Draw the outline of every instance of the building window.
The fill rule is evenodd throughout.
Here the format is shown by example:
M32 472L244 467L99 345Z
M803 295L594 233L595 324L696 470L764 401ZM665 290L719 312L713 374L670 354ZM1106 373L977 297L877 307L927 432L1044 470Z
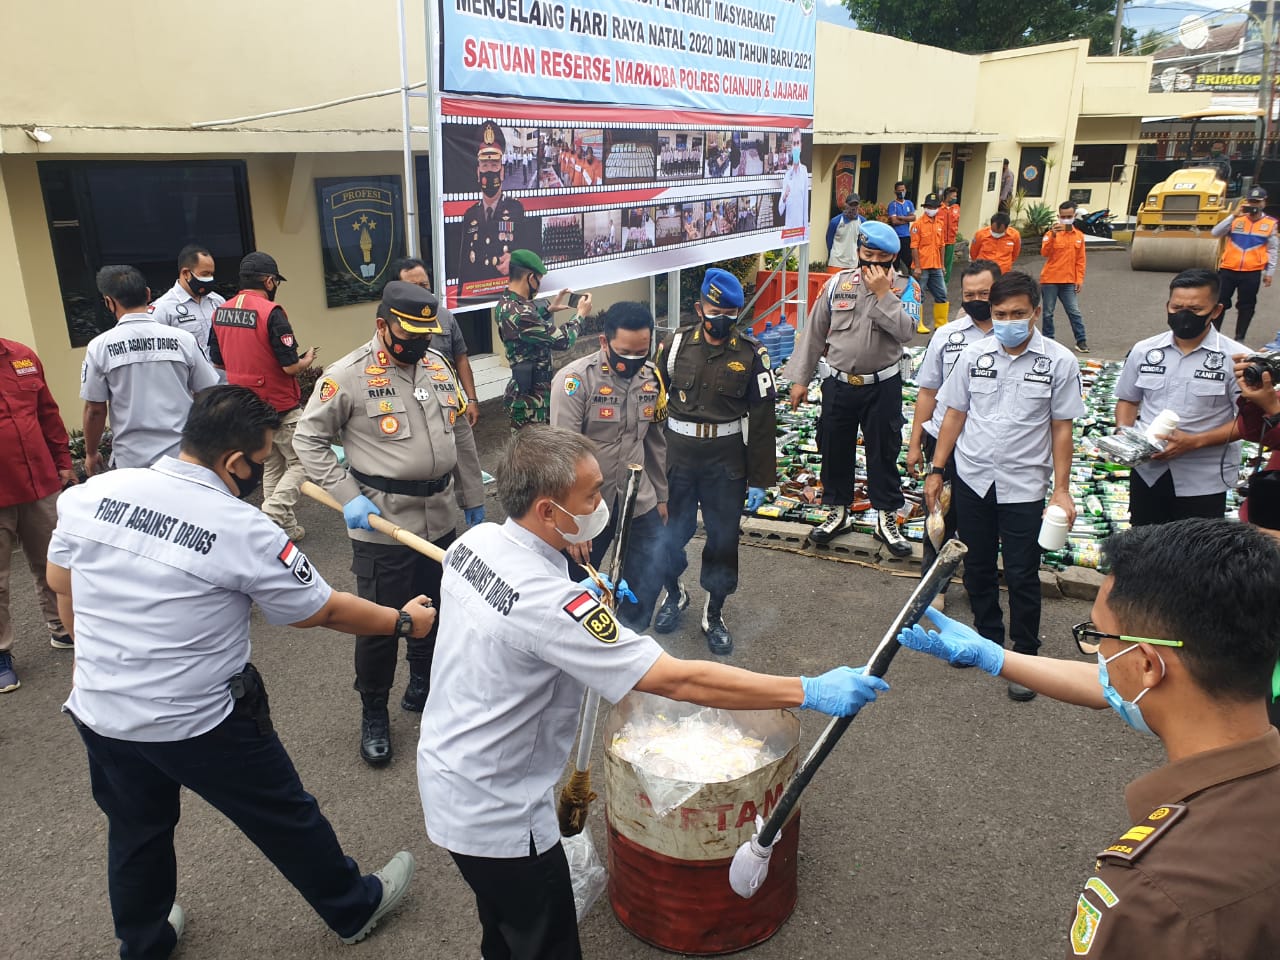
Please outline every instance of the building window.
M71 346L82 346L115 323L102 306L94 281L97 270L105 264L130 264L144 272L154 299L170 288L177 278L176 256L183 246L196 242L209 249L216 261L216 290L227 296L237 291L238 263L254 246L246 170L242 161L50 161L38 163L39 173Z
M1120 179L1126 159L1127 144L1106 144L1104 145L1077 145L1074 150L1069 178L1069 182L1105 182Z

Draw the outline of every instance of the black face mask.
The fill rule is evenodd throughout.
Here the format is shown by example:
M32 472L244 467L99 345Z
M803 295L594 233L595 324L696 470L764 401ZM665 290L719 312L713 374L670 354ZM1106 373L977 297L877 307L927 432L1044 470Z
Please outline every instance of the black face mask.
M260 485L264 475L265 465L254 461L247 452L241 451L244 460L249 466L251 471L250 478L242 479L232 472L231 475L237 485L237 496L241 499L247 499Z
M868 260L859 258L858 265L860 269L865 269L868 267L880 268L892 272L893 265L892 261L881 262Z
M1191 340L1203 333L1210 320L1211 312L1203 315L1198 314L1188 309L1183 309L1176 312L1167 314L1167 322L1176 339Z
M981 300L963 301L963 308L966 315L976 322L986 322L990 320L991 308L989 301Z
M396 361L410 365L415 364L422 360L429 348L430 342L429 338L398 338L388 326L386 330L389 340L386 346Z
M904 199L906 195L905 191L896 191L896 197L900 200Z
M269 291L264 289L264 294L269 301L274 302L276 299L279 289L279 282L274 282L272 287Z
M610 368L618 376L624 379L630 379L636 375L647 361L648 356L631 357L618 354L610 344L607 348L607 357Z
M733 325L738 319L737 315L703 315L705 331L712 337L719 340L727 338Z
M193 273L187 278L187 284L193 296L202 297L206 295L212 291L214 287L214 282L212 278L207 281L202 281Z
M486 197L491 199L497 196L501 189L502 183L501 174L497 172L481 172L479 175L479 182L483 193Z

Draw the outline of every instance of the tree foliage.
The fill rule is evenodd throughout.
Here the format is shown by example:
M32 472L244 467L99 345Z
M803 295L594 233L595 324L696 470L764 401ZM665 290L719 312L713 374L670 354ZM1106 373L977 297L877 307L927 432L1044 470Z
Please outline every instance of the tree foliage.
M977 53L1080 38L1090 39L1090 55L1110 55L1115 21L1113 0L842 0L860 29L964 53ZM1122 48L1133 45L1135 31L1125 27Z

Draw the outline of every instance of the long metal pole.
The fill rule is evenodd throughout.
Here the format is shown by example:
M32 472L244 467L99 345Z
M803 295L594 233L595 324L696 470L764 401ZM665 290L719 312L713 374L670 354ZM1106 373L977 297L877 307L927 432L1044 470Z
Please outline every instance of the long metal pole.
M1123 18L1124 14L1125 0L1117 0L1112 54L1114 56L1119 56L1121 51L1123 32Z
M417 258L420 253L416 190L416 177L412 146L412 130L410 108L410 93L408 71L407 38L404 0L397 0L397 24L399 33L402 118L404 181L402 194L404 207L405 248L408 256Z
M436 293L445 301L446 284L444 210L442 201L443 191L443 161L440 78L441 29L438 0L424 0L426 27L426 67L429 109L429 132L428 155L431 214L432 278Z
M1275 30L1274 15L1274 0L1267 0L1265 20L1262 24L1263 56L1262 76L1259 94L1259 107L1262 112L1259 125L1259 141L1257 149L1254 176L1255 182L1261 182L1263 163L1271 133L1271 120L1273 99Z

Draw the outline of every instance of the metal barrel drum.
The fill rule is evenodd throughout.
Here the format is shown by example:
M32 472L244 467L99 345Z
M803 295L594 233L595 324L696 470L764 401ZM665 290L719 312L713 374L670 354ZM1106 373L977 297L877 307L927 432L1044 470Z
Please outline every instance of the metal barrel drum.
M642 941L669 951L692 955L714 955L739 951L767 940L788 920L797 902L797 868L800 822L798 804L775 844L768 877L758 894L748 901L732 892L728 880L730 862L739 846L752 838L756 816L767 816L778 802L798 765L800 721L789 711L713 711L717 715L733 722L746 736L763 742L760 767L733 780L693 784L660 779L645 767L622 758L613 747L615 736L636 716L657 714L674 724L704 709L634 692L612 709L604 728L606 803L610 902L619 922Z

